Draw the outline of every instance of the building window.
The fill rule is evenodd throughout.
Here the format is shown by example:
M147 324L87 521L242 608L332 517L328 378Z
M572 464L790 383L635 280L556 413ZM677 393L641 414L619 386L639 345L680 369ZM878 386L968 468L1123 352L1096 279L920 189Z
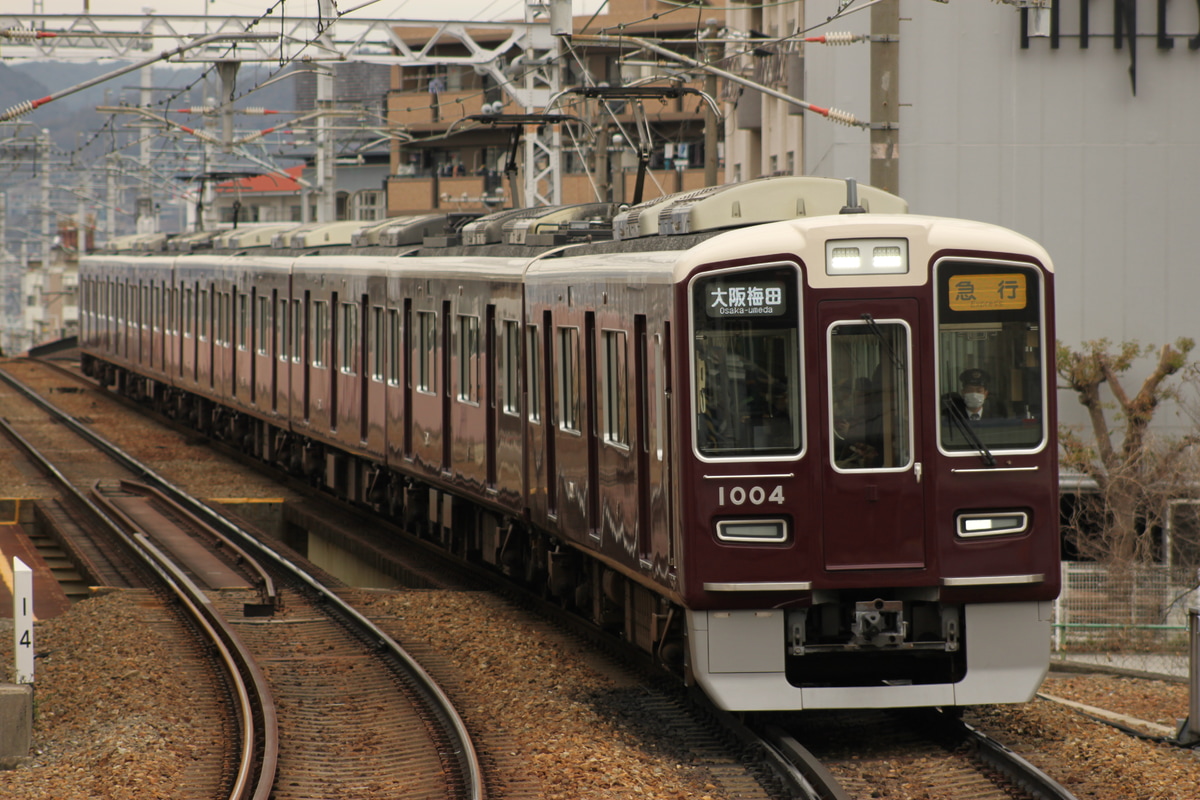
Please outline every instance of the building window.
M382 219L383 197L383 192L378 190L360 190L351 197L351 211L353 220L373 221Z

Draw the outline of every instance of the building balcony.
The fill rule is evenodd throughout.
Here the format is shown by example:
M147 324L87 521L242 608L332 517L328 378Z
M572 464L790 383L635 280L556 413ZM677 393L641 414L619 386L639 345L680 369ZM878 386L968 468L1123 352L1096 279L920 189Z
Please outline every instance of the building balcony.
M389 216L401 216L427 212L434 209L453 210L498 210L512 206L508 180L503 181L503 202L488 207L483 200L485 179L481 176L458 176L452 177L430 175L426 176L390 176L387 182L387 207ZM646 176L643 199L647 200L673 193L698 189L705 185L703 169L661 169L650 171ZM602 186L600 197L587 174L565 174L563 178L563 204L586 203L608 198ZM636 169L623 169L615 172L612 196L620 202L632 203L637 176Z

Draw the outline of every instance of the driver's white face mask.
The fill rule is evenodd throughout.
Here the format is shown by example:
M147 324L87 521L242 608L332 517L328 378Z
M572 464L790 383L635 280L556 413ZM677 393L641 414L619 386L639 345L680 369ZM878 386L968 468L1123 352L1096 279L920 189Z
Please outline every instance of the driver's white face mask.
M984 403L986 396L984 393L974 392L969 393L964 393L963 396L964 401L967 407L971 409L980 409Z

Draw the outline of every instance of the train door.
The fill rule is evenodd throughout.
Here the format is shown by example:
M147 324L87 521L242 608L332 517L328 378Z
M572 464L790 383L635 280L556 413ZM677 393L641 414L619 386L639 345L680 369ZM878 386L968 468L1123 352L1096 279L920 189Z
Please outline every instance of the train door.
M196 297L193 284L181 280L180 285L181 306L180 315L180 372L179 376L183 385L189 385L195 382L196 358L196 330L195 326L196 318L195 307Z
M496 396L496 373L498 361L496 326L496 308L494 304L488 304L485 309L484 336L485 340L483 344L485 364L484 370L483 403L486 418L485 441L485 450L486 468L485 485L489 488L495 488L497 477L497 416L499 412Z
M368 355L363 358L359 415L360 421L360 439L368 444L369 451L384 455L383 432L386 428L386 367L388 359L387 314L385 306L371 304L368 295L362 295L362 306L364 313L370 312L369 320L363 327L362 351ZM387 296L381 289L376 297L382 299Z
M822 363L827 386L821 402L826 445L822 451L823 557L827 571L924 568L926 548L920 457L915 448L921 440L920 417L913 409L914 387L919 385L919 365L913 356L914 332L920 330L916 301L915 300L822 301L818 314L823 340Z

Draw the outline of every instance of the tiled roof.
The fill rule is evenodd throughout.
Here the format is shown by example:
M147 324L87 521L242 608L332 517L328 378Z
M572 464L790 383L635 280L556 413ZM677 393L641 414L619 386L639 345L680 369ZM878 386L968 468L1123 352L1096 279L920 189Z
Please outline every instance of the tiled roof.
M248 177L221 183L216 186L217 193L299 193L301 188L297 180L301 175L304 169L303 164L285 169L286 178L276 173Z

